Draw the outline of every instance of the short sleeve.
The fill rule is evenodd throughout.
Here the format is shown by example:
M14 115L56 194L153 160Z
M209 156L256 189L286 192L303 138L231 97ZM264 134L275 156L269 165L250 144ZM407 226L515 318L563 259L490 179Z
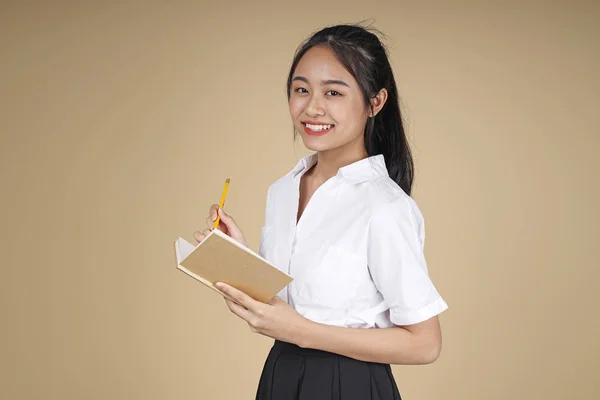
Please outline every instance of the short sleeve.
M424 321L442 312L449 307L439 294L429 276L423 251L424 229L423 218L416 204L411 198L401 197L378 208L374 213L369 224L368 235L368 260L369 270L376 286L384 298L390 309L390 319L396 325L410 325Z

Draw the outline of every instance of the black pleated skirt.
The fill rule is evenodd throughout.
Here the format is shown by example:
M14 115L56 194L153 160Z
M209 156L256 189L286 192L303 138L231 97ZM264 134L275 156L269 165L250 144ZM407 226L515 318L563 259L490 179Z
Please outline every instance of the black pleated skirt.
M256 395L256 400L400 400L401 398L389 364L384 364L365 362L328 352L312 349L305 349L289 343L276 341L268 355L260 378Z

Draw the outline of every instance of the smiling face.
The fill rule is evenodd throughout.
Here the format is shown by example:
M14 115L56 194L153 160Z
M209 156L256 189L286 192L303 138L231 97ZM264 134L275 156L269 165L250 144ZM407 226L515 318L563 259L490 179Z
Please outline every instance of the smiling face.
M356 80L342 65L328 47L322 46L315 46L306 52L300 60L294 72L291 85L289 104L290 114L296 129L300 133L305 146L312 151L347 150L354 151L359 150L364 153L364 130L368 115L365 105L363 96Z

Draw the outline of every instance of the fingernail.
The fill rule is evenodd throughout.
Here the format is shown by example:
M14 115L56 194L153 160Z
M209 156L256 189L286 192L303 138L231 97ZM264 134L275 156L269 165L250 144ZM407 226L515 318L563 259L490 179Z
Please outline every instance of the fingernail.
M219 282L218 282L214 285L219 289L223 288L223 284Z

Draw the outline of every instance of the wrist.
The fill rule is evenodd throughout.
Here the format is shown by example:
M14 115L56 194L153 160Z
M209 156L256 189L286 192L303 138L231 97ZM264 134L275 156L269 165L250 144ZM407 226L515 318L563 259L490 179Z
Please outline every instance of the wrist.
M302 348L315 348L315 338L318 337L321 325L315 322L305 318L303 326L298 330L297 345Z

